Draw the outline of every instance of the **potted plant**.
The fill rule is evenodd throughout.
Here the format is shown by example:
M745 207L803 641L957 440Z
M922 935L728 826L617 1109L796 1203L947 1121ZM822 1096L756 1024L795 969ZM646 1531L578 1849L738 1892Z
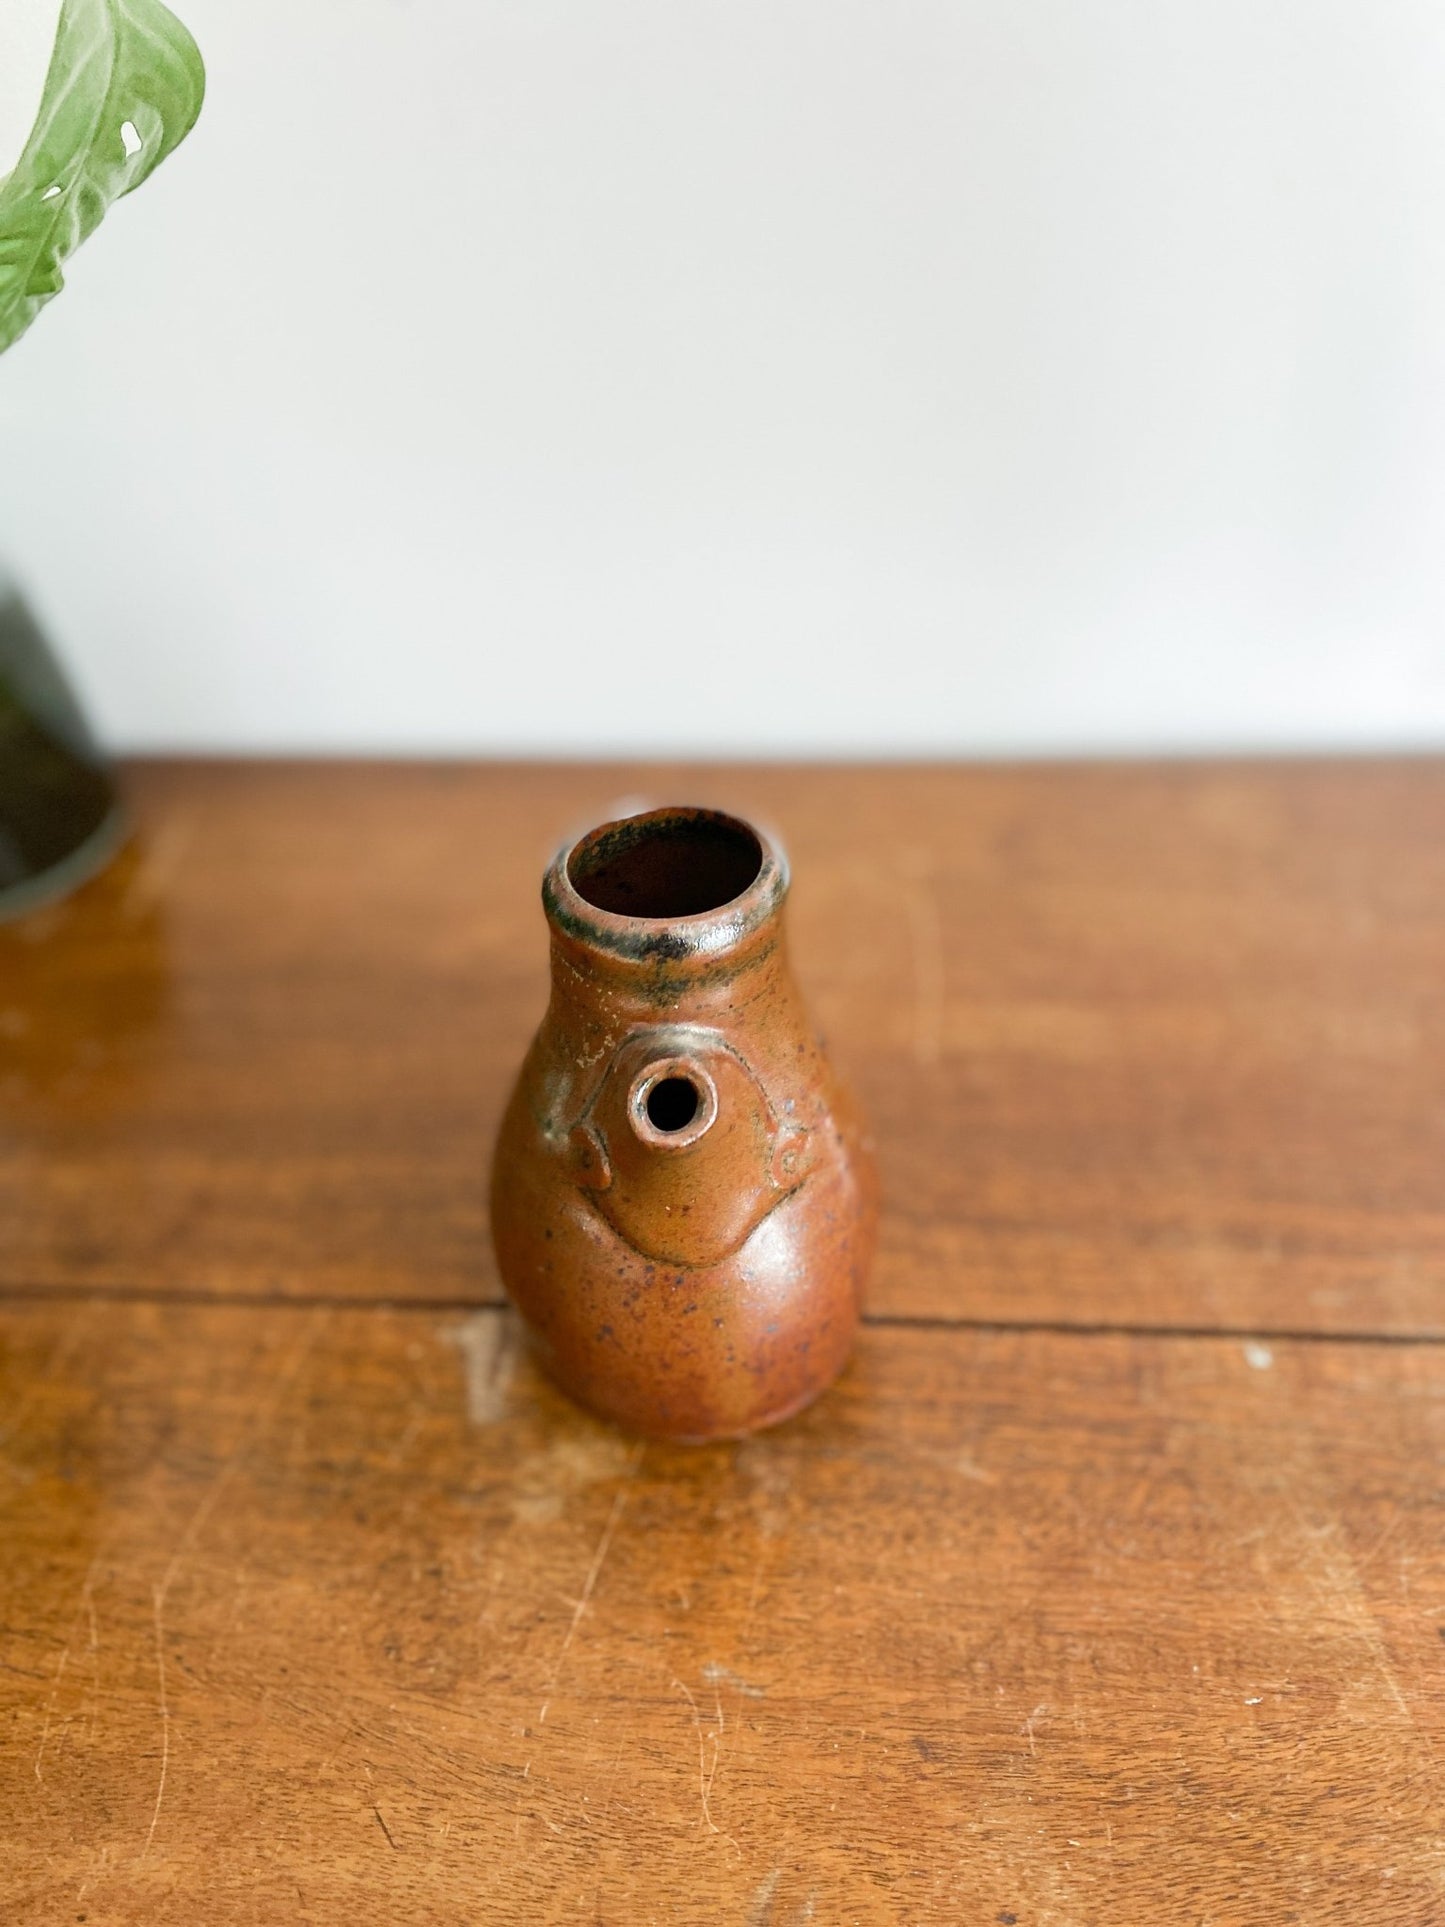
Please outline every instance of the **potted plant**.
M141 184L192 128L203 102L205 69L190 33L158 0L62 0L55 42L35 123L14 168L0 180L0 352L12 347L63 284L63 264L116 201ZM58 663L13 586L0 574L0 915L13 913L81 881L103 862L121 839L121 819L113 781Z

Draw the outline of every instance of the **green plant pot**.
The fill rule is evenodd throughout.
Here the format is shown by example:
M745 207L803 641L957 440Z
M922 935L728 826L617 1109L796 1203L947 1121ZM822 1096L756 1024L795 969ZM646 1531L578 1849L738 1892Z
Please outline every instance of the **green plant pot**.
M75 888L108 860L124 839L124 817L112 771L93 739L73 693L41 630L14 586L0 576L0 918L11 917Z

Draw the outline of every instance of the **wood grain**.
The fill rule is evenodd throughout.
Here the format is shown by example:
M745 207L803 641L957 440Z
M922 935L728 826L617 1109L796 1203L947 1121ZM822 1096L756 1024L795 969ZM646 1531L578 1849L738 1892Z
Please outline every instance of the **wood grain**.
M396 1920L692 1924L1197 1922L1426 1923L1445 1918L1439 1750L1445 1739L1442 1351L1432 1346L1031 1333L872 1331L839 1389L800 1421L744 1445L692 1450L636 1446L567 1407L516 1354L504 1313L96 1303L10 1306L0 1327L0 1915L9 1924Z
M0 1284L20 1288L495 1302L484 1209L486 1159L506 1088L546 995L539 871L563 833L633 796L701 798L764 816L794 857L793 927L800 977L879 1129L887 1211L872 1305L885 1316L1174 1328L1445 1334L1445 762L1419 761L1236 765L849 769L147 764L130 773L141 837L130 858L70 904L0 932Z

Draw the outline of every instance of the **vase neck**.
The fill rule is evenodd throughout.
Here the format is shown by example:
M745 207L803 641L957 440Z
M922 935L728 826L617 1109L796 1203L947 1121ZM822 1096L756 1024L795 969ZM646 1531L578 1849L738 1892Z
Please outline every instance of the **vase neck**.
M739 819L699 807L671 807L601 825L558 854L543 880L543 897L557 961L584 982L599 986L605 994L650 1010L724 977L755 969L778 940L778 918L788 887L787 862L767 837Z

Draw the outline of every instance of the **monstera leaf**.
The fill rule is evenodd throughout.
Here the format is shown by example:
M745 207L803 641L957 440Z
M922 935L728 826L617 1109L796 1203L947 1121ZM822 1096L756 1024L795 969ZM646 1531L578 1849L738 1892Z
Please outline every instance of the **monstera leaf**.
M64 0L38 118L15 169L0 182L0 350L11 346L63 284L62 263L95 228L113 202L139 185L189 131L199 113L204 93L204 65L191 35L158 0Z

